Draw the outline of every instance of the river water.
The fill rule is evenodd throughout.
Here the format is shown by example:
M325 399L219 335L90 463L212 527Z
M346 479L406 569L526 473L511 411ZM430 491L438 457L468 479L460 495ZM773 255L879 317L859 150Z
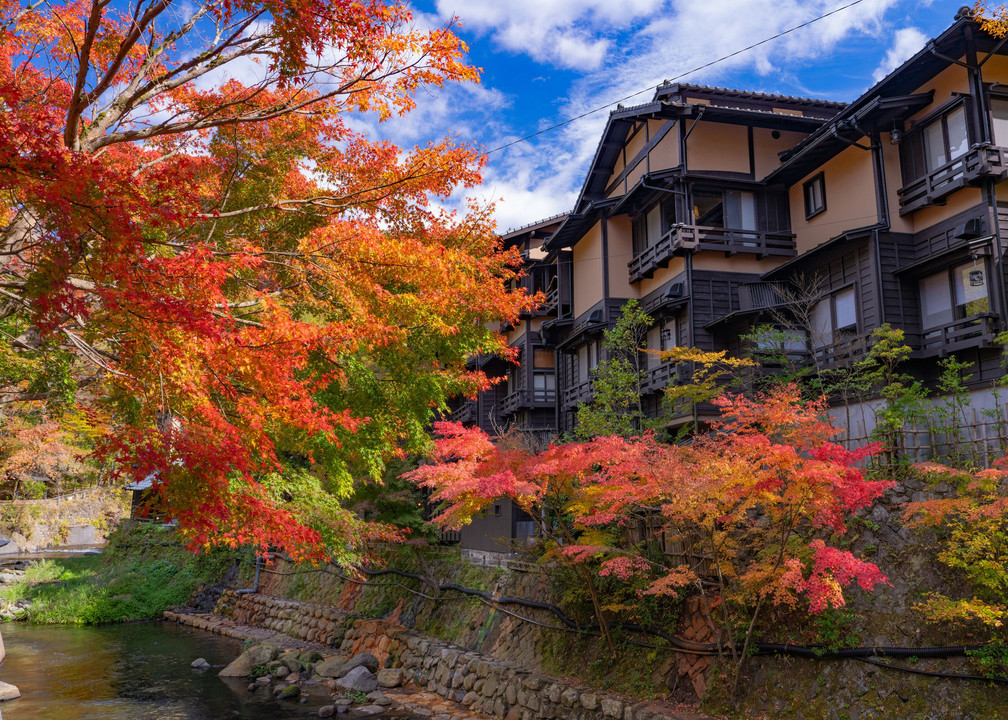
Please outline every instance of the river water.
M246 681L219 679L217 672L242 652L239 641L188 628L158 622L100 626L46 626L6 622L1 628L8 655L0 666L0 680L18 685L23 697L0 704L0 713L9 720L278 720L301 718L331 701L320 687L305 703L272 700L262 690L249 694ZM203 656L213 667L205 671L192 670L190 663Z

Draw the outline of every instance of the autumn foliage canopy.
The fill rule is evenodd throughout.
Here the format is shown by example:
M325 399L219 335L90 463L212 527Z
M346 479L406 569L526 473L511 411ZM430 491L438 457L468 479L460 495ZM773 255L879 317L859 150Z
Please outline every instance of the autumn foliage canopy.
M80 402L111 428L97 446L123 479L154 476L158 490L194 547L214 542L276 544L301 554L332 540L347 552L370 531L327 500L347 493L351 474L377 476L387 456L418 446L430 417L448 396L481 388L486 379L464 368L468 354L506 351L485 324L514 317L530 299L503 291L518 259L500 249L486 208L470 207L459 213L438 209L457 188L479 183L482 159L476 149L448 140L406 151L353 129L409 112L421 88L478 80L450 28L419 29L405 5L368 0L245 1L211 0L198 4L142 0L126 5L97 0L26 4L0 0L0 402Z

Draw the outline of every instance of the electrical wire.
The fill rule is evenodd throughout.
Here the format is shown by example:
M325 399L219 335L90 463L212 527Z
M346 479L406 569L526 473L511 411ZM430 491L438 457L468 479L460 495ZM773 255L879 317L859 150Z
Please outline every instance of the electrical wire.
M853 1L798 25L779 32L772 36L693 68L665 80L665 83L671 83L690 75L713 66L806 27L863 2L865 0L853 0ZM561 121L535 132L498 146L485 152L487 156L554 130L648 92L652 91L653 87L648 87L613 101L586 111L566 120Z

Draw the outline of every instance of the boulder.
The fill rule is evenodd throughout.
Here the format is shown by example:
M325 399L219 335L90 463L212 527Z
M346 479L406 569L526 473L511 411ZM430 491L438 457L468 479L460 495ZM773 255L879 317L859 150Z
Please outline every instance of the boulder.
M253 669L261 665L265 665L276 658L279 651L277 647L269 644L261 644L248 649L219 673L219 677L246 677L250 675Z
M0 682L0 701L12 700L20 697L21 694L18 688L14 685L3 682Z
M334 655L323 660L317 663L315 667L316 673L322 677L335 678L340 677L345 673L341 671L347 660L346 656L338 655Z
M288 685L281 690L276 695L277 698L282 700L299 698L302 689L297 685Z
M338 689L346 691L369 693L377 689L378 685L378 681L373 673L363 666L357 666L352 669L344 676L338 679L336 684Z
M377 671L377 679L380 686L387 688L394 688L400 686L403 681L403 671L399 668L386 668Z
M317 712L318 717L323 718L328 718L333 716L336 712L335 705L326 705L319 708Z
M210 667L210 663L204 658L201 657L196 659L191 663L191 667L195 669L205 669Z
M379 667L379 662L375 656L369 653L365 652L353 656L344 664L342 675L343 675L358 667L365 667L371 673L375 673Z

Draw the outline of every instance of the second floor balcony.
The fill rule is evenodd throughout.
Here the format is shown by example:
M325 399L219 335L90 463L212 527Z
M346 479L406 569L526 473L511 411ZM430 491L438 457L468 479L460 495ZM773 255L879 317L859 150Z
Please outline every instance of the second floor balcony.
M449 413L447 419L451 421L463 423L475 421L477 414L477 402L474 400L465 400L459 407Z
M742 253L753 254L760 258L771 256L791 257L796 255L795 235L791 233L692 225L675 224L655 243L636 255L628 264L631 283L653 276L658 268L668 266L670 260L679 253L708 250L724 252L727 256Z
M953 352L969 348L992 347L996 345L995 339L1000 327L998 316L988 312L977 314L926 330L918 335L907 336L915 350L915 355L922 357L941 357Z
M520 388L506 395L499 410L500 416L508 416L523 410L539 408L550 408L554 406L556 401L556 393L555 389L540 388L534 389Z
M904 185L898 192L900 196L900 214L904 215L924 206L943 203L946 197L957 190L984 177L1003 179L1008 176L1008 148L996 146L985 143L973 146L964 154L932 170L927 171L923 176Z

